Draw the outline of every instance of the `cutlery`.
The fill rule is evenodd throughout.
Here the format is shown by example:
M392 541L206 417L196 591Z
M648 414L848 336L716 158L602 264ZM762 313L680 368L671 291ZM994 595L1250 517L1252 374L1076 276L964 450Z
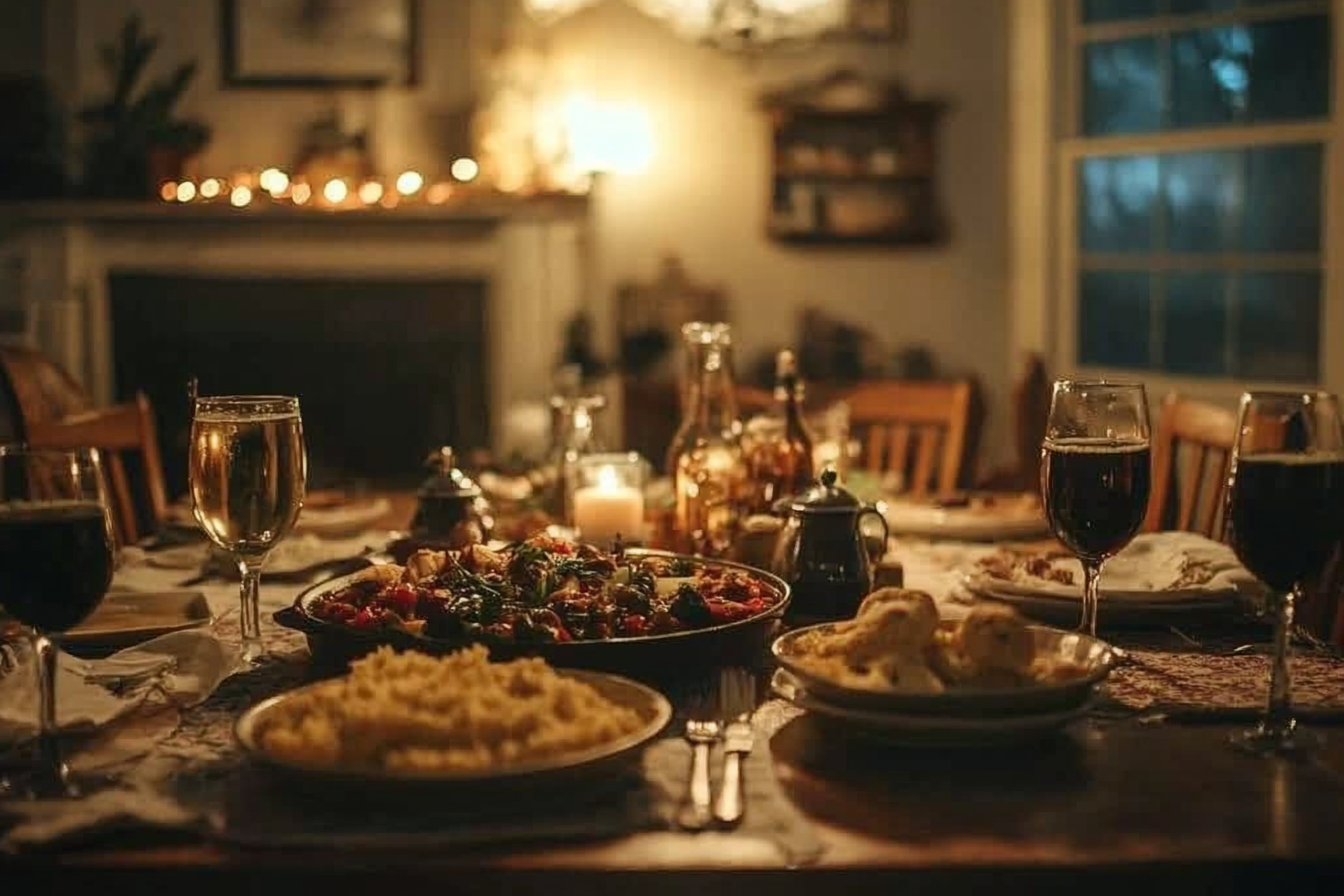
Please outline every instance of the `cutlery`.
M692 708L691 718L687 721L684 736L691 746L692 754L691 769L686 796L677 814L677 824L685 830L696 831L706 829L714 818L711 803L710 754L712 746L720 737L720 723L716 720L705 717L714 701L708 701L700 706Z
M724 760L722 784L713 811L715 820L725 826L735 826L740 823L745 813L745 793L743 767L744 759L752 751L754 741L751 719L755 701L755 679L748 670L740 668L724 669L721 676L720 689L725 709L725 718L729 720L724 730Z

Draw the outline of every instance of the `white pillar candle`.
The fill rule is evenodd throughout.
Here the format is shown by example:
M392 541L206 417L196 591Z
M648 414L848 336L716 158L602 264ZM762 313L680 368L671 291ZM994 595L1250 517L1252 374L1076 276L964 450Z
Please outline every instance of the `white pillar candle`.
M574 522L582 540L605 550L609 549L618 534L626 543L642 541L644 522L644 498L641 489L620 484L614 469L610 466L601 468L595 485L575 489L573 495L573 508Z

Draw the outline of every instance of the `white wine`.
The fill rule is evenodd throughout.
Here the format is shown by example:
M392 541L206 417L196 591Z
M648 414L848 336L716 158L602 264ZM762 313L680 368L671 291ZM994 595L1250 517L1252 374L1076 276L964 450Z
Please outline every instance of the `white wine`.
M240 558L256 559L265 555L293 528L301 509L305 493L306 459L301 420L297 407L291 412L283 410L247 414L234 410L198 410L192 425L189 478L195 518L212 542Z

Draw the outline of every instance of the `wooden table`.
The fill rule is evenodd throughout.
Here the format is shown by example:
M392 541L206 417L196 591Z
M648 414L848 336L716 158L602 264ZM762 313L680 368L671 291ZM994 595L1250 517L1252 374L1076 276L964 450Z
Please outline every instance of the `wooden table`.
M46 880L60 891L124 884L237 895L264 880L268 889L316 890L318 886L397 888L411 886L453 892L639 893L816 894L843 887L847 893L1030 891L1176 889L1192 893L1337 891L1344 882L1344 726L1325 730L1327 745L1317 757L1301 762L1262 759L1237 753L1225 743L1231 727L1089 720L1058 740L1026 749L930 754L883 751L837 738L804 716L785 725L772 740L776 769L786 793L815 823L827 850L817 865L782 871L773 845L731 834L647 833L598 844L482 854L231 852L212 844L137 845L45 858L0 859L0 879ZM413 503L404 494L395 503L388 526L404 527Z

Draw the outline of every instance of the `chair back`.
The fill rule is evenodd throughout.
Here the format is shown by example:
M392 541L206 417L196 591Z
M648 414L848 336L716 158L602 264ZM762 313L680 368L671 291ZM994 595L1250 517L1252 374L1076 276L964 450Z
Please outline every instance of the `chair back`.
M1223 497L1236 430L1236 415L1230 410L1204 402L1169 394L1162 403L1152 441L1152 489L1143 531L1179 530L1196 532L1219 541L1223 540Z
M861 464L873 473L901 475L905 483L905 491L916 497L955 491L966 480L969 467L968 435L975 389L970 381L926 381L892 380L862 382L847 395L852 430L861 441Z
M133 543L162 524L167 512L167 493L152 404L146 395L138 392L133 402L72 415L57 421L35 421L27 425L27 441L31 447L63 450L91 446L100 450L103 456L114 518L123 544ZM138 455L144 492L143 501L138 501L127 472L125 455Z

